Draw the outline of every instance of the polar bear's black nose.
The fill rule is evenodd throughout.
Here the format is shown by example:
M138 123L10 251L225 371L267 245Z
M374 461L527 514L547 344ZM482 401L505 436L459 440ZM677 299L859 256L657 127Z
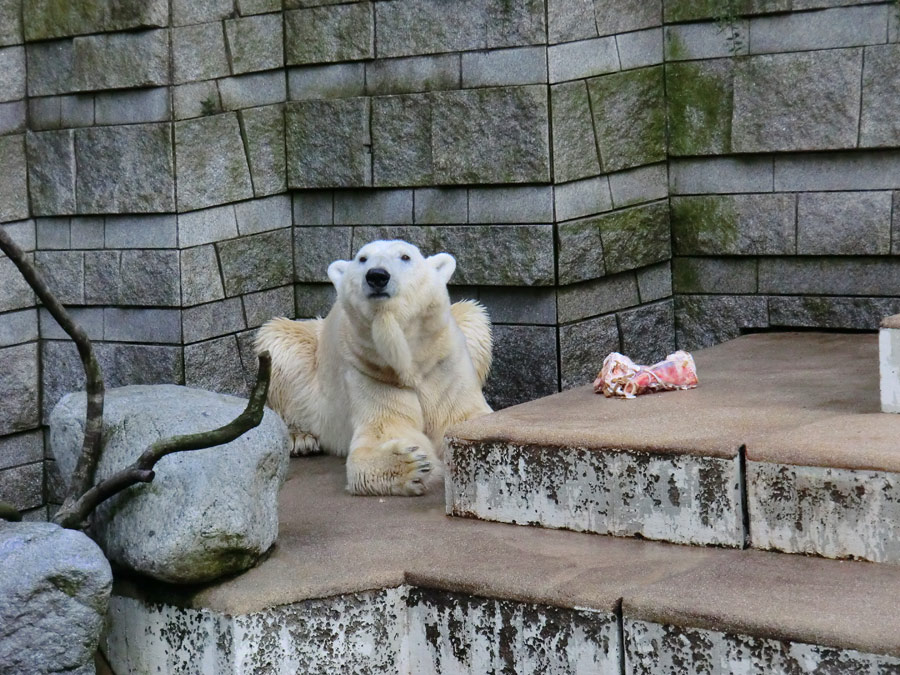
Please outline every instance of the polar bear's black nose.
M372 268L366 274L366 282L374 289L380 290L384 288L388 283L390 279L390 273L386 270L382 268Z

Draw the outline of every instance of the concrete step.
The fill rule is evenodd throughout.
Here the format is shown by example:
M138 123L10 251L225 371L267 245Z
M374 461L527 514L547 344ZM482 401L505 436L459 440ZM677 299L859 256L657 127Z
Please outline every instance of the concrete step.
M406 675L512 673L620 675L727 675L738 673L900 673L900 567L713 547L693 547L445 517L442 494L409 499L352 497L345 492L342 461L334 458L294 459L280 501L282 518L278 543L267 560L241 576L202 588L178 588L119 578L115 582L108 628L101 645L113 672L166 674L345 673Z
M772 333L749 335L694 354L701 384L696 390L648 395L629 400L603 398L588 386L510 408L451 429L447 459L446 501L447 514L504 522L691 544L757 548L900 564L900 416L880 413L878 343L875 334Z

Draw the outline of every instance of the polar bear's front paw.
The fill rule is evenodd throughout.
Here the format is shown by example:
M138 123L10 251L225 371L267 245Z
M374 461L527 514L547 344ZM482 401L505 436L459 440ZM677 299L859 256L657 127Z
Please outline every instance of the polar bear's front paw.
M291 431L291 437L292 445L290 453L291 457L296 457L317 454L321 451L318 440L314 435L300 431Z
M348 490L354 494L379 495L420 496L426 492L431 481L438 475L440 464L432 452L416 445L409 445L400 438L385 443L374 449L370 461L361 461L351 455L348 461Z

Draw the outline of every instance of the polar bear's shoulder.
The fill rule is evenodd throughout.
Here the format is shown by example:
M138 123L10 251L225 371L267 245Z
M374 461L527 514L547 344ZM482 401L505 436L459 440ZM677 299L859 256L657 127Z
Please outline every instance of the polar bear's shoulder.
M492 355L492 340L491 325L486 309L478 302L471 300L465 300L451 304L451 314L465 337L470 357L473 362L480 384L484 385L491 365Z

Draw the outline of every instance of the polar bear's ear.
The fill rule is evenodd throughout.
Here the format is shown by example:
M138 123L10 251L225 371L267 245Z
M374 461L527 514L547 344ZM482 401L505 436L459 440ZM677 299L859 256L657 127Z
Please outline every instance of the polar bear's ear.
M425 261L436 271L438 276L444 284L448 283L456 268L456 261L454 257L447 253L439 253L429 257Z
M339 288L342 279L349 263L349 261L343 260L338 260L331 263L328 268L327 273L329 278L335 287L335 288Z

